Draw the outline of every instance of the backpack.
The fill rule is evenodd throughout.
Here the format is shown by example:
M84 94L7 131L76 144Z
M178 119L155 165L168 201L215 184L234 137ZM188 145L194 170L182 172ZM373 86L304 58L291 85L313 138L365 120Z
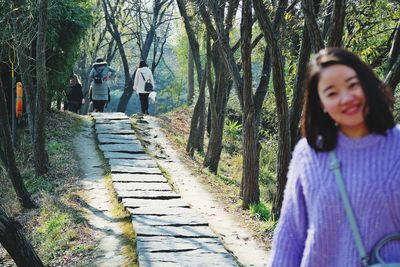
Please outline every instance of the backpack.
M97 84L102 84L103 76L102 78L102 73L104 69L104 67L99 73L96 68L95 69L94 67L96 74L93 79L95 80L93 81Z
M153 90L153 86L150 79L147 80L147 82L143 74L144 73L141 73L142 77L145 82L144 91L148 92L152 92Z

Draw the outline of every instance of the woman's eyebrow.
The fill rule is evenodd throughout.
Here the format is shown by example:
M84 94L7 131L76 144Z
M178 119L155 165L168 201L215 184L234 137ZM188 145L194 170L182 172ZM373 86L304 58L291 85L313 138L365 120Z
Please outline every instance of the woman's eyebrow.
M347 82L353 79L357 79L358 81L358 77L355 75L356 76L352 76L346 79L346 83Z

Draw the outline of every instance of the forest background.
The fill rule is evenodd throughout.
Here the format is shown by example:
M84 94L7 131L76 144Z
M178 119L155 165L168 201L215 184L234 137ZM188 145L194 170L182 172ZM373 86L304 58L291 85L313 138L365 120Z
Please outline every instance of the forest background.
M174 138L196 162L200 163L206 172L230 187L236 198L233 205L250 211L253 216L264 222L261 231L269 234L279 217L288 166L293 148L299 138L299 123L301 112L305 67L312 54L324 47L341 46L353 51L372 66L379 76L391 86L394 97L397 121L400 108L398 86L400 75L400 3L395 0L369 0L365 1L347 0L252 0L209 0L100 0L96 1L88 0L14 0L0 3L0 20L2 27L0 34L0 126L0 162L3 180L9 180L21 207L30 208L39 205L31 198L43 190L34 186L54 168L51 151L55 149L45 132L45 126L55 111L61 109L67 95L69 78L73 72L80 76L87 101L80 113L85 114L89 111L88 91L90 84L88 76L91 65L97 57L102 57L118 72L111 84L111 100L106 110L124 112L129 115L138 111L139 100L132 90L134 72L140 59L146 60L155 75L157 99L150 107L150 113L161 117L170 123L177 115L188 120L187 128L173 131ZM16 126L13 118L13 85L20 80L24 88L24 114ZM1 213L6 218L21 211L4 198ZM21 147L29 147L29 154L19 159ZM26 146L20 146L23 134L27 135Z

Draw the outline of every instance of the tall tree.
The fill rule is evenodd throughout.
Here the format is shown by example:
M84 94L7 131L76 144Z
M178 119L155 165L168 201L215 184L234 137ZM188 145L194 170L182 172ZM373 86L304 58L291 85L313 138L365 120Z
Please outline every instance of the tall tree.
M218 46L214 43L214 48L208 53L212 53L212 59L214 72L209 71L210 75L208 79L209 95L210 100L209 109L209 141L203 165L208 168L212 173L217 173L219 163L222 150L222 146L223 132L225 120L226 108L233 83L233 82L230 76L229 70L223 61L223 57L219 54ZM219 1L219 4L213 6L213 14L219 14L218 16L214 16L215 22L220 28L224 28L224 32L229 42L229 36L233 26L233 22L240 2L237 0L232 1ZM211 73L214 73L214 85L212 82ZM234 51L237 48L233 48Z
M43 175L48 171L49 167L48 155L45 149L45 128L47 105L47 81L46 58L46 34L48 22L48 0L39 0L38 19L38 29L36 47L36 73L37 85L35 106L36 114L35 118L34 141L34 147L35 155L34 162L36 175Z
M193 155L194 151L199 150L203 150L204 139L205 125L205 93L206 79L203 77L205 70L203 72L201 63L200 52L200 46L197 40L195 33L191 24L190 18L187 12L186 4L184 0L177 0L178 7L185 26L186 32L188 36L189 43L195 64L199 89L199 95L195 105L191 120L191 124L189 136L186 148L186 150L189 154Z

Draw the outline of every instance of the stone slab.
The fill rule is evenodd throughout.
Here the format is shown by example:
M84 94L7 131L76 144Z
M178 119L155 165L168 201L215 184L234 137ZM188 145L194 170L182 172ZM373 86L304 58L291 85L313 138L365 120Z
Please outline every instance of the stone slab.
M217 236L212 232L208 226L154 226L140 225L134 225L136 236L169 236L180 237L203 238L208 238L206 237L212 238Z
M100 144L126 144L141 145L140 141L132 139L125 139L109 138L101 137L102 134L98 136L98 140ZM121 136L120 134L119 136Z
M128 119L112 119L100 118L96 118L96 124L113 124L117 123L122 124L131 124L131 121Z
M99 145L100 150L101 150L104 152L118 152L137 153L144 153L144 150L142 146L141 145L127 144L106 144L102 145Z
M132 208L153 207L165 208L174 207L189 207L189 206L186 202L181 199L168 199L164 200L142 199L127 198L123 198L122 201L124 207L128 208Z
M114 112L110 113L104 112L92 112L91 115L92 116L96 119L104 119L121 120L126 119L129 117L125 114L120 112Z
M135 131L133 130L116 129L99 129L101 130L96 130L96 133L99 134L117 134L124 135L122 134L131 135L135 134Z
M143 174L162 174L162 173L159 168L138 167L123 166L119 166L111 165L111 172L114 173L124 173Z
M183 225L202 226L208 226L208 222L203 218L197 215L168 215L164 216L144 215L136 215L132 217L132 221L135 225L162 226L162 225L167 226L179 226Z
M113 131L117 129L118 130L132 130L132 126L129 124L124 124L114 123L112 124L96 124L95 127L96 131L100 131L109 130Z
M132 182L128 183L122 182L113 182L113 186L116 191L171 191L171 186L167 183L136 183Z
M145 159L150 159L152 158L143 152L145 151L141 151L137 153L116 152L109 151L111 152L105 151L104 153L104 157L107 159L136 159L140 160Z
M186 207L170 207L166 208L160 207L151 207L133 208L127 207L126 210L132 215L154 215L158 216L173 215L192 215L196 213L191 209Z
M157 168L158 166L156 161L154 160L145 160L127 159L111 159L110 158L109 163L111 166L125 166L138 167Z
M118 139L134 140L138 140L135 135L118 134L98 134L98 138L105 138L112 139L116 139L120 140Z
M195 251L170 252L148 253L142 253L138 255L140 267L173 267L171 266L179 267L212 267L237 267L239 266L232 255L228 253L211 253L200 251L193 250Z
M176 199L181 197L178 194L173 191L144 191L138 190L134 191L120 190L116 190L116 192L118 199L127 198L149 199Z
M167 183L167 179L164 176L160 175L137 174L136 174L135 174L116 173L112 174L112 181L115 183L119 182L123 182L125 184L121 185L121 186L125 187L127 183Z
M184 251L200 249L211 252L218 253L222 253L226 252L226 250L221 243L218 238L180 238L168 236L137 236L136 241L136 249L138 253L142 253L144 251L150 252L175 251Z

